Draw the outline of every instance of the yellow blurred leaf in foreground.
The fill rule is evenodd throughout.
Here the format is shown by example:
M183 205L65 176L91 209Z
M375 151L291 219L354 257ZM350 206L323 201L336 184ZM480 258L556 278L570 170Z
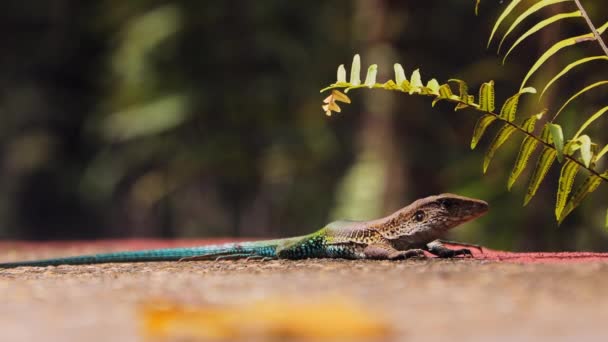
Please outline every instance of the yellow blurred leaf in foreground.
M140 313L144 335L153 339L205 339L218 341L240 339L250 340L275 338L300 340L304 339L323 340L359 340L384 338L390 335L390 325L375 314L345 299L333 297L310 301L288 300L276 298L241 306L202 306L198 307L169 303L152 303L144 305Z

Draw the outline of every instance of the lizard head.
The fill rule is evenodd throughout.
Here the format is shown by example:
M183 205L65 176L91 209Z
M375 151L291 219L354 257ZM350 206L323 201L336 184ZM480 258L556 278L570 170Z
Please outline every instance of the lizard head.
M446 231L468 221L476 218L484 214L488 211L488 206L487 202L480 200L452 194L445 193L420 199L391 215L383 222L385 227L392 227L392 229L385 230L383 233L388 239L408 237L415 240L437 238Z
M408 213L412 222L424 225L434 229L447 230L483 215L488 211L489 207L487 202L480 200L452 194L446 193L441 195L430 196L416 201L406 208L410 209Z

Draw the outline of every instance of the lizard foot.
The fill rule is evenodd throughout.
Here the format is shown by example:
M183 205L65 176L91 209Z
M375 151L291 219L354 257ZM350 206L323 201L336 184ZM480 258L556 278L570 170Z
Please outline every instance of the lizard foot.
M445 249L447 250L442 250L438 252L437 256L441 258L451 258L456 257L461 255L465 257L473 257L472 252L468 249L458 249L454 250L450 249Z
M409 249L411 250L401 251L397 251L392 253L388 255L388 259L393 260L400 259L404 259L415 258L422 259L426 258L426 254L425 256L423 249Z

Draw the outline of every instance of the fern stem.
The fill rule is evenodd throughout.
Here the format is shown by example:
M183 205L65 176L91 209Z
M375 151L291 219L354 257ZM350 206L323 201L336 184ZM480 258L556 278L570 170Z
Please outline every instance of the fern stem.
M547 147L555 150L557 148L555 146L546 142L534 134L524 129L516 124L505 119L501 118L499 114L492 112L480 110L480 109L475 107L471 107L476 111L495 116L498 120L504 122L504 123L513 127L518 131L536 140L543 145ZM608 182L608 178L603 175L599 172L587 166L583 163L574 157L565 153L564 156L565 158L577 164L582 168L587 170L592 174L599 177L601 179L606 182ZM450 102L463 104L469 106L470 105L461 100L451 99L444 99Z
M608 48L596 29L586 11L582 5L579 0L574 0L583 17L584 17L588 26L593 33L598 43L604 52L607 57L608 55Z
M555 146L546 142L539 137L514 123L500 117L500 115L494 112L481 110L478 106L464 101L460 99L450 98L442 98L442 100L457 104L461 104L464 108L468 107L482 113L492 115L502 122L513 127L518 131L527 136L528 136L537 141L541 144L553 150L557 150ZM608 184L608 176L605 175L587 166L572 155L564 154L565 158L577 164L582 168L587 170L590 173L598 177ZM372 88L403 92L408 93L400 89L390 88L384 88L384 85L376 83ZM349 86L347 85L333 85L323 89L323 91L338 88L349 88ZM419 95L431 97L437 97L437 95L431 94L419 94ZM350 88L351 89L358 89L356 88Z

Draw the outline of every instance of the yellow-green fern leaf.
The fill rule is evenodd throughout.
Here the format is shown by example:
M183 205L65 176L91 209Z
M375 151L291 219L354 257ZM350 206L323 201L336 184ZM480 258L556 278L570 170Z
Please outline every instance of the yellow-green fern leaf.
M410 79L411 88L409 92L410 96L411 95L415 93L419 93L423 90L421 88L424 86L422 82L420 73L419 69L417 69L413 71L413 72Z
M548 90L551 85L575 67L592 61L601 60L608 60L608 56L602 56L596 56L580 59L576 61L569 64L565 67L555 76L546 84L539 97L539 101L547 90Z
M401 64L397 63L394 64L395 77L395 81L397 85L401 85L404 81L407 81L407 79L405 75L405 72Z
M428 81L423 93L433 95L439 95L439 90L440 86L437 80L433 78L434 79L432 79Z
M497 119L496 116L490 114L486 114L479 119L476 124L474 130L470 146L471 146L471 149L475 149L478 143L481 139L488 126Z
M506 100L501 109L499 117L506 120L510 122L514 121L516 117L517 108L520 96L526 93L536 93L536 89L532 87L528 87L522 89L516 94Z
M594 175L590 175L578 188L573 194L565 206L560 215L558 219L559 224L577 207L578 207L587 196L594 191L595 191L602 181L601 177Z
M527 165L529 158L536 148L538 144L537 140L529 136L526 136L523 141L520 148L514 167L509 178L507 187L510 192L513 185Z
M580 150L581 158L586 168L587 166L587 169L590 165L592 157L591 146L591 140L589 136L587 135L583 135L578 138L581 144Z
M444 84L439 87L438 91L439 95L432 101L432 107L434 107L437 102L441 100L450 99L454 98L456 96L454 95L453 95L452 91L449 85L448 84Z
M361 84L360 75L360 71L361 65L360 58L359 54L355 54L357 55L354 55L352 64L351 69L350 80L350 84L354 86L357 86Z
M513 0L505 9L501 14L495 23L491 33L487 44L488 49L490 45L494 35L499 26L506 17L508 16L521 0Z
M502 62L504 64L507 58L514 49L516 47L524 40L530 36L536 33L545 27L560 20L571 18L580 17L581 15L580 11L576 11L574 12L557 14L536 24L522 35L514 42L505 55Z
M460 97L462 101L467 102L468 94L468 86L465 81L458 79L449 79L448 82L453 82L458 84L459 86L459 97Z
M377 69L377 64L373 64L368 67L368 70L366 76L365 83L364 81L365 86L370 87L368 88L373 88L376 83Z
M490 82L483 83L480 88L479 93L479 110L487 112L493 112L495 109L495 98L494 85L494 81L488 81Z
M586 120L574 136L573 140L574 139L578 138L587 127L601 116L607 111L608 111L608 106L606 106L595 113L588 119Z
M508 183L508 190L512 190L511 189L513 185L527 165L529 158L536 148L538 144L538 140L531 136L526 136L522 142L516 161L509 178ZM522 128L528 132L533 132L535 125L536 121L541 118L544 112L539 113L541 114L534 115L523 122Z
M549 123L547 123L543 128L541 134L541 140L546 143L548 144L552 144L553 142L551 134L549 127Z
M545 147L542 152L539 158L529 183L527 192L524 201L524 206L526 206L536 193L541 183L554 161L556 157L556 152L553 148Z
M505 124L498 132L489 147L485 155L484 159L483 168L483 172L485 173L491 161L499 147L507 141L510 136L516 129L513 125Z
M498 47L498 53L505 40L510 33L524 20L531 15L537 12L541 9L547 6L558 3L568 1L573 1L571 0L542 0L531 6L527 10L517 17L515 21L511 25L504 35Z
M556 113L555 116L556 117L560 114L567 105L579 96L588 91L596 87L608 84L608 81L600 81L592 84L584 88L569 98L560 108Z
M564 208L576 176L580 167L577 163L569 159L568 159L562 168L560 174L557 195L555 210L556 219L559 221L562 212Z
M593 163L594 162L602 158L604 154L608 153L608 145L607 143L601 151L592 157Z
M520 88L523 89L525 86L529 78L539 69L542 64L556 53L562 49L569 46L582 42L587 41L591 41L595 40L595 36L593 32L586 34L568 38L561 41L555 44L543 53L530 69L526 75L523 80ZM603 25L596 30L600 36L608 27L608 21Z
M547 125L551 134L552 139L554 143L557 154L557 158L560 163L563 161L564 144L564 140L563 133L561 126L556 124L550 123L547 124Z

